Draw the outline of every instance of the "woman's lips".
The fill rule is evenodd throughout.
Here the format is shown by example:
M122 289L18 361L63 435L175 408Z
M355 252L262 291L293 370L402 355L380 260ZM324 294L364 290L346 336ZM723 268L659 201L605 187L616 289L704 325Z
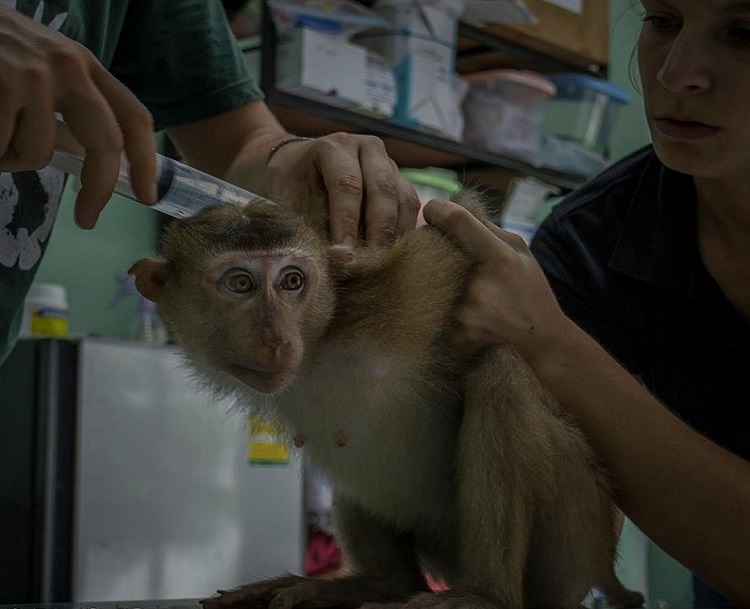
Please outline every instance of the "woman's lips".
M691 140L709 137L717 132L718 128L699 122L663 117L654 119L655 126L659 132L666 136L674 139Z

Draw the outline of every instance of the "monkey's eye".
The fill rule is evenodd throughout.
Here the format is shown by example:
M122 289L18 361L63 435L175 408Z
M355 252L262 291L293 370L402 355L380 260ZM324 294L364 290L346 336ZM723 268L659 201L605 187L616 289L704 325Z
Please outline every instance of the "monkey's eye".
M251 274L246 271L237 269L233 269L224 274L220 282L221 287L234 294L245 294L250 292L255 289L255 282Z
M285 290L295 291L300 289L304 286L305 280L304 274L298 268L291 267L283 271L280 283L280 287Z

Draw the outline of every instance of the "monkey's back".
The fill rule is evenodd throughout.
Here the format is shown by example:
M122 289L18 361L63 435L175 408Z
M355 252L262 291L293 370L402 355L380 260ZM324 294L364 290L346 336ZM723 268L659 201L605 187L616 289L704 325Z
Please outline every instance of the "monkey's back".
M387 251L364 250L357 255L361 269L339 286L337 314L331 328L332 338L343 341L355 335L360 343L367 340L377 344L384 351L396 354L420 354L430 350L433 354L438 341L452 323L452 310L464 287L469 269L468 259L447 238L431 227L424 227L412 232Z

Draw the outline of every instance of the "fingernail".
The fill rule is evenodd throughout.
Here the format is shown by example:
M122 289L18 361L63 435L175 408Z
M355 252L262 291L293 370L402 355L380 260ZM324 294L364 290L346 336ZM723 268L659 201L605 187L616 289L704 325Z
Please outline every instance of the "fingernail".
M424 206L425 205L421 206L417 215L416 222L415 226L418 227L426 226L427 222L424 216Z
M147 185L141 185L133 189L136 199L141 203L149 205L156 203L158 199L157 187L155 183L151 183Z
M83 229L88 230L92 229L95 225L98 217L96 214L82 214L76 217L76 222L79 228Z
M148 188L146 192L147 198L147 203L156 203L158 200L158 192L156 183L151 183Z

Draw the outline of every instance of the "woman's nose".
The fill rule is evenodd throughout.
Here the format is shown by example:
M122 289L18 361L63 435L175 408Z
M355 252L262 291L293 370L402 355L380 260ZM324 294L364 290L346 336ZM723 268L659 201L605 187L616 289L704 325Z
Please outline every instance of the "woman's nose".
M657 81L668 90L675 93L697 93L708 89L711 84L711 52L697 38L680 35L673 42L657 74Z

